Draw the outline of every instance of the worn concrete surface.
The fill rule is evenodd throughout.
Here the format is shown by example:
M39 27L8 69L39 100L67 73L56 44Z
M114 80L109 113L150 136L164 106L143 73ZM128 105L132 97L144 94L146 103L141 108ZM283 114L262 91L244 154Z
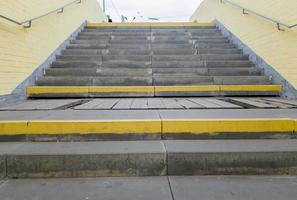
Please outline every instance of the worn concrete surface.
M265 200L295 200L297 195L296 189L297 177L291 176L285 176L281 177L275 176L263 176L259 177L251 176L202 176L186 177L183 176L179 177L153 177L131 178L94 178L72 179L38 179L16 180L6 180L0 181L0 192L1 200L50 200L54 199L73 200L132 200L130 199L145 200L157 199L164 200L233 200L254 200L258 199Z
M166 174L166 163L165 148L161 142L150 142L148 143L139 141L141 142L122 142L78 143L24 143L17 148L6 154L7 177L11 178L42 177L79 177L102 176L161 176Z
M135 110L130 110L58 110L36 111L0 111L0 121L15 120L84 120L109 120L116 119L120 120L145 119L203 119L229 119L244 119L267 118L290 118L297 119L297 109L244 109L246 110L238 109L215 109L193 110L177 110L173 109L165 110L161 109L157 110Z
M76 177L127 176L153 176L176 175L257 175L275 175L277 174L284 175L288 174L293 175L297 174L297 140L203 140L197 141L180 140L178 141L157 141L105 142L91 142L87 143L83 142L33 143L4 143L0 153L6 162L4 165L7 166L6 173L2 166L2 175L5 174L9 178Z

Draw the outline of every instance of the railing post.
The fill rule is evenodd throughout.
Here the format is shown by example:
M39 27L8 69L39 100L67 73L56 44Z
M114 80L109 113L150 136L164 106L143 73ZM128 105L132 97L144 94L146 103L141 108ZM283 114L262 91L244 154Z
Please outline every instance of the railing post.
M280 23L277 23L277 27L279 31L285 31L285 30L281 28Z
M61 8L61 10L57 12L59 13L63 13L64 12L64 8Z
M32 23L31 19L28 23L28 25L25 25L24 28L30 28L32 24Z

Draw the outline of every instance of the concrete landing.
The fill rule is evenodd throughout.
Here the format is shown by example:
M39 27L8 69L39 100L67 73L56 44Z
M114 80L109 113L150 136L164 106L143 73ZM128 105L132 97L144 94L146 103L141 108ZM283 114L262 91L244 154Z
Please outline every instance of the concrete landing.
M142 200L149 200L153 199L164 200L195 200L199 199L216 200L249 200L253 199L270 200L295 200L297 195L296 189L297 177L293 176L280 177L276 176L263 176L259 177L251 176L205 176L185 177L156 177L134 178L95 178L73 179L37 179L0 181L0 195L2 200L16 200L25 199L48 200L56 199L71 200L129 200L133 199Z

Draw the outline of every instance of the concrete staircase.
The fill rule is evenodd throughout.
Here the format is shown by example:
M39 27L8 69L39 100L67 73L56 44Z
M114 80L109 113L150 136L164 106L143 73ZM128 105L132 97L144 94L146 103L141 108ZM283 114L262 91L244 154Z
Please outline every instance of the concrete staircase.
M0 141L7 141L0 144L0 178L38 178L140 176L224 175L297 175L297 143L296 139L297 125L297 102L274 97L262 98L262 96L280 96L281 86L273 83L270 78L264 75L262 70L255 67L242 52L228 41L213 24L201 24L196 23L185 26L118 26L89 24L45 72L43 77L39 77L35 86L28 87L28 96L33 99L0 111ZM176 100L170 97L195 96L200 98L180 98ZM216 96L216 98L203 98L199 96ZM150 98L121 98L123 97L152 97ZM227 102L222 96L231 96ZM233 98L232 96L244 96L244 98ZM178 100L184 106L176 105ZM97 98L99 97L117 97L115 98ZM40 101L33 98L45 98ZM117 103L118 109L112 109ZM147 106L153 109L142 109ZM251 96L260 98L246 98Z
M280 86L272 83L271 78L264 75L262 70L254 66L242 52L227 39L221 33L214 25L205 26L197 24L197 26L172 26L124 27L120 26L110 27L86 27L57 59L50 68L45 71L44 76L37 79L36 85L43 88L43 94L28 89L28 95L32 97L72 97L90 97L149 96L241 96L276 96L280 94ZM70 92L66 90L55 94L53 87L66 87L78 87L97 88L96 92ZM116 87L117 91L105 92L101 87ZM243 88L235 89L231 86L248 86L251 87L243 92ZM126 91L120 89L125 86ZM144 89L151 88L149 92ZM51 90L46 89L51 86Z

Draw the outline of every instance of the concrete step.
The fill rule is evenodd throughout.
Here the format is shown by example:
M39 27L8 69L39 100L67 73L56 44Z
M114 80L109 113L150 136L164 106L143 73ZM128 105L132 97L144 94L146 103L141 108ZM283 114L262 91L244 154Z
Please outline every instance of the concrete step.
M171 75L165 74L167 75L161 74L157 75L154 75L153 81L155 86L169 86L188 85L213 85L213 78L209 76L203 76L193 75L189 76L186 74L175 74Z
M82 32L77 35L79 36L106 36L104 37L108 36L111 36L112 33L110 32Z
M241 50L234 48L229 48L225 49L221 48L197 48L198 54L241 54L242 52Z
M67 49L107 49L107 44L69 44L67 47Z
M187 38L183 39L169 39L155 40L153 39L152 43L155 44L153 43L164 44L169 44L167 43L172 44L186 44L190 43L189 39L185 39Z
M282 85L189 85L175 86L172 85L168 86L115 86L117 87L109 86L102 87L96 86L86 86L88 87L80 86L63 86L65 87L57 86L38 86L34 87L32 86L27 88L27 93L28 97L35 98L84 98L88 97L92 98L97 97L112 97L116 98L123 97L185 97L193 96L191 97L217 96L242 96L246 97L251 96L280 96L282 89Z
M137 61L150 62L151 60L151 56L147 55L104 55L103 57L103 61L118 61L116 60L121 61Z
M154 49L153 52L154 55L192 55L196 54L196 50L194 49L189 49L187 48L183 49L179 48L181 49Z
M235 45L228 43L215 43L199 42L200 43L196 42L195 46L197 49L202 48L235 48Z
M109 41L111 38L112 37L107 35L103 36L96 35L90 36L81 36L79 35L75 38L78 40L96 40L105 41Z
M152 38L149 36L112 36L112 39L117 40L149 40Z
M176 44L162 43L164 44L153 43L152 45L152 49L183 49L187 48L189 49L193 49L194 47L193 45L189 43L187 44Z
M234 67L230 68L209 68L208 70L208 74L212 76L245 76L249 75L251 76L255 75L255 76L264 74L263 73L263 70L259 68L254 67L244 68L237 68Z
M112 44L133 44L137 45L141 44L139 45L144 44L148 44L151 42L148 40L135 40L137 39L131 40L123 40L113 39L109 42Z
M180 67L171 67L173 68L167 67L169 68L153 68L152 70L154 75L159 74L168 74L185 73L201 75L208 75L208 69L206 68L196 68Z
M211 61L220 60L230 60L228 61L237 60L248 60L249 58L250 57L240 54L202 54L200 56L202 61L203 60L213 60Z
M152 67L157 69L158 68L205 68L205 61L194 61L196 62L190 61L156 61L152 62Z
M216 85L243 85L267 85L272 84L272 80L267 76L214 76L213 78L215 86Z
M193 40L228 40L228 38L222 35L216 36L207 35L205 36L191 36L190 38Z
M75 44L77 45L82 44L86 44L101 45L105 45L109 43L110 39L111 38L108 38L104 39L99 39L101 40L95 39L78 39L71 41L71 44Z
M296 140L223 140L187 141L179 140L177 141L137 141L101 142L45 143L3 143L1 150L1 159L2 161L1 174L3 178L45 178L80 177L145 176L161 176L170 175L174 176L183 175L296 175L297 157Z
M159 62L157 61L200 61L201 59L199 55L153 55L152 58L153 63L155 61Z
M151 50L147 49L109 49L108 52L108 54L113 55L149 55L151 54Z
M210 68L227 67L254 67L254 64L250 61L230 61L223 60L219 61L206 61L205 63L206 67Z
M216 37L221 36L223 35L219 32L213 31L215 32L210 33L200 32L192 32L191 35L193 37L207 36Z
M147 68L151 68L151 64L150 62L138 61L134 61L128 60L130 61L122 60L106 60L102 63L102 67L109 68L130 68L134 69L141 68L139 69Z
M164 41L171 40L185 40L189 41L190 38L186 36L187 37L183 36L155 36L151 38L153 39L153 40L157 42L158 41L162 41L166 40Z
M45 75L48 76L129 76L127 75L134 76L147 76L152 75L152 69L148 69L142 68L139 69L135 68L114 68L116 67L110 68L105 68L99 67L101 68L54 68L48 69L45 71Z
M101 66L101 60L98 59L97 61L95 60L92 61L92 60L85 59L85 61L81 61L73 60L75 61L68 59L70 60L62 60L56 61L52 63L51 68L55 69L56 68L82 68L80 69L89 68L99 68L97 67Z
M193 40L197 43L230 43L230 41L228 39L224 38L220 39L219 37L218 39L212 38L205 38L207 39L203 38L195 39L191 38L191 40Z
M150 76L137 76L139 77L131 76L106 76L102 77L86 76L61 76L57 77L53 76L45 76L36 80L36 85L41 86L151 86L152 84L152 77Z
M111 49L150 49L150 45L148 44L109 44L108 48Z
M132 36L139 37L147 37L151 36L151 33L149 32L114 32L112 35L116 37L121 36L125 36L134 37Z
M103 50L89 49L67 49L62 51L62 55L102 55L106 54L107 50Z

